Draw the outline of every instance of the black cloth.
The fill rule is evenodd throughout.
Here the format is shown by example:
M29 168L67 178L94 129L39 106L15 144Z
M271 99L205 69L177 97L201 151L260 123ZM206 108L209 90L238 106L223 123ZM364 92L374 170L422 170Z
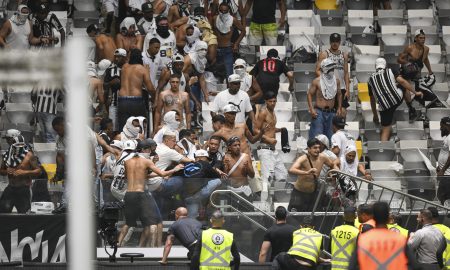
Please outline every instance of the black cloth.
M177 220L169 227L168 231L168 235L174 235L181 243L184 247L189 248L198 239L201 233L202 224L195 219L186 217Z
M372 225L364 223L365 224L361 224L361 233L364 233L374 228Z
M276 6L277 0L254 0L253 3L252 9L253 13L251 21L258 24L262 24L275 23L276 21L275 16Z
M422 98L415 96L414 99L419 102L422 106L425 106L425 101L434 101L438 99L438 98L435 93L431 90L431 87L428 87L419 83L417 80L415 83L415 89L418 93L419 92L423 93L423 98Z
M139 116L147 117L147 112L145 103L143 97L118 97L118 111L119 129L122 129L125 125L128 118L134 116L138 117Z
M255 77L263 92L263 98L265 93L270 92L274 92L277 96L279 87L280 80L279 76L284 73L287 77L288 68L284 62L279 59L273 58L266 58L257 62L257 63L249 74ZM265 103L262 97L258 103L259 104ZM254 2L261 1L259 0Z
M388 126L392 125L394 116L394 114L396 110L400 104L398 104L386 110L378 112L380 113L380 120L381 126Z
M202 246L202 234L200 233L198 240L193 253L192 256L190 267L191 270L199 270L200 262L200 254ZM239 270L240 262L240 256L239 251L236 244L236 240L235 242L234 238L231 247L231 252L233 259L231 263L230 262L230 266L234 266L234 270Z
M108 95L111 94L111 105L116 106L117 106L118 101L117 103L118 92L120 89L121 85L120 81L121 75L121 68L115 64L113 63L111 66L106 69L105 74L104 80L105 90L111 89L104 94ZM111 82L115 79L118 79L118 81L114 83Z
M273 262L272 265L272 270L313 270L317 268L313 263L314 266L308 266L299 264L296 259L297 257L295 256L290 255L285 252L281 252L278 256L275 257ZM312 263L312 261L302 258L298 257L299 261L300 260L310 263Z
M287 252L291 248L293 239L293 232L297 229L293 226L285 223L276 224L267 230L264 236L264 241L269 241L271 244L271 252L270 261L274 260L275 256L282 252Z
M291 195L290 202L289 200L288 210L290 211L294 208L295 208L297 212L309 212L313 209L315 201L317 197L317 191L311 193L307 193L296 190L298 189L293 188Z
M182 172L183 173L184 181L183 183L184 187L183 189L184 191L183 195L186 197L192 196L208 183L209 180L213 179L220 178L220 176L213 168L209 162L200 160L200 161L193 163L187 164Z
M219 169L223 171L223 154L222 154L218 151L219 152L213 153L209 152L210 163L213 168L215 168Z
M29 186L24 186L16 187L8 185L4 190L0 199L0 213L11 213L15 205L18 213L26 213L31 207L31 194Z
M443 205L446 200L450 200L450 175L445 175L443 176L438 176L438 181L439 183L437 193L437 197L441 203Z
M136 220L139 219L143 226L155 225L162 222L162 218L158 208L154 199L149 193L145 192L126 192L124 199L124 213L126 224L131 227L136 227L137 225Z
M281 131L281 140L282 150L285 154L286 153L290 152L290 148L289 141L288 132L286 128L282 128Z

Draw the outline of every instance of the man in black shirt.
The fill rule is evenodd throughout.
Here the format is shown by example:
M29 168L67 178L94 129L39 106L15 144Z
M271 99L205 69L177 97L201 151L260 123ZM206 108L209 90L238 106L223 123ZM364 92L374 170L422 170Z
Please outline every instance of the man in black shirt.
M251 19L249 38L249 45L253 45L260 46L264 37L265 44L269 46L273 46L277 45L278 27L283 30L285 25L286 11L286 5L285 0L247 0L244 10L244 17L246 17L251 7L253 6L253 10L252 8L253 15ZM277 26L275 17L276 3L277 1L281 12L281 17Z
M175 238L179 240L183 246L189 250L187 257L190 260L196 244L201 232L202 224L198 221L194 219L188 217L188 213L187 209L183 207L176 208L175 216L176 220L168 229L168 234L164 248L163 256L160 262L162 264L167 264L167 260L172 246Z
M282 206L278 206L275 212L276 224L269 229L264 236L264 241L262 244L259 256L259 263L265 263L267 254L270 248L272 249L270 259L271 263L275 256L282 252L287 252L292 245L293 233L296 229L295 227L291 225L286 223L287 212L286 208Z
M217 136L211 136L208 143L208 148L207 150L209 155L210 163L212 167L218 169L223 170L223 155L219 150L219 149L221 145L221 138Z
M285 74L289 81L289 90L293 92L294 79L293 72L288 70L288 66L279 59L278 52L276 49L270 49L267 53L267 58L258 61L253 70L249 73L255 77L263 92L264 97L266 93L271 92L275 93L275 97L278 93L280 81L280 75ZM257 104L264 104L264 99L262 97Z
M49 14L50 11L46 4L41 4L37 6L36 13L32 15L33 35L39 39L41 43L37 46L43 48L49 47L53 47L60 42L58 38L54 36L53 29L59 32L61 37L61 46L64 46L65 42L65 32L63 27L59 20L54 13Z

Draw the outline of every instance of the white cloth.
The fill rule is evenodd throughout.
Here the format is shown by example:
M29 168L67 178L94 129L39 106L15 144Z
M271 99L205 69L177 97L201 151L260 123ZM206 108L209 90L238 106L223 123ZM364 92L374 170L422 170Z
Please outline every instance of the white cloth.
M286 168L284 164L278 151L274 151L267 149L261 149L256 151L261 162L261 178L266 181L268 181L272 171L277 182L278 181L287 179L288 173Z
M440 151L438 158L438 162L439 168L442 168L444 166L448 159L450 150L450 135L449 135L445 137L443 141L443 146ZM445 171L444 175L450 175L450 167Z
M129 0L129 7L139 10L141 10L142 6L142 4L146 3L147 2L149 1L145 0Z
M18 50L27 49L30 47L28 38L31 32L31 24L29 20L27 19L25 23L19 25L15 23L13 17L11 20L10 18L11 27L11 31L9 35L7 36L5 41L7 45L8 45L10 49Z
M150 79L153 85L156 86L158 85L158 80L161 73L162 68L165 66L161 57L160 54L155 55L154 59L152 59L147 50L142 52L142 57L143 63L144 65L148 65L150 70L149 71Z
M157 155L158 155L159 159L155 164L159 169L164 171L173 163L178 163L183 159L183 155L182 155L175 150L170 148L163 143L157 145L156 151ZM160 185L162 183L163 179L162 177L155 177L148 180L147 181L147 187L149 191L153 191L157 189Z
M132 17L127 17L121 22L120 27L120 29L125 28L126 28L128 31L130 27L134 25L136 32L137 30L137 28L135 19Z
M145 34L156 31L156 22L154 17L152 21L148 21L144 18L141 18L138 22L137 24L139 28L140 28L145 32L142 34Z
M231 31L231 27L233 24L233 15L232 17L229 13L223 14L219 13L219 14L216 18L215 24L218 31L222 34L227 34Z
M120 158L116 161L116 163L114 167L113 175L114 175L110 190L113 196L120 201L123 201L123 199L127 190L127 182L125 176L125 169L124 165L125 161L133 157L133 153L131 153L127 151L123 151L121 154Z
M147 138L147 131L145 127L144 126L144 120L148 120L146 119L148 118L141 116L135 118L138 119L140 127L141 127L141 134L145 135L144 136L144 138ZM148 121L147 124L148 126Z
M240 90L246 92L248 92L252 86L253 80L253 76L249 74L245 74L241 79Z
M206 49L208 48L207 44L203 41L197 41L195 45L194 49L188 54L191 60L191 63L194 67L196 71L200 73L204 73L205 71L207 60L206 56L207 52L205 51L198 51L204 49L208 50Z
M200 29L194 26L194 31L192 35L191 36L187 36L186 34L186 44L183 50L187 54L191 52L195 47L196 43L200 40L201 34L201 33Z
M103 3L104 9L105 9L107 13L113 12L114 13L114 17L117 17L118 15L118 0L103 0L102 5Z
M238 107L240 111L236 115L235 123L245 123L245 113L252 111L252 108L248 94L246 92L239 90L236 95L231 95L228 90L222 91L216 96L212 105L211 111L217 113L223 113L223 109L225 105L233 103L234 105Z
M136 127L132 125L133 120L137 120L139 118L135 117L131 117L129 118L128 118L126 123L124 127L123 126L123 130L121 133L121 141L124 142L129 140L133 140L139 138L139 131L140 131L139 127Z
M355 176L357 175L358 167L358 161L355 157L355 159L353 163L348 163L346 159L345 155L351 152L353 152L357 153L356 148L355 146L351 145L347 145L344 152L344 156L342 157L341 155L340 160L341 166L340 170L345 173L351 174L351 175Z
M231 187L233 186L228 186L228 189L234 192L240 194L238 193L242 193L246 196L250 196L252 193L252 191L249 185L245 185L237 188Z
M334 99L337 93L337 82L336 78L333 73L329 74L324 74L323 71L320 75L320 82L321 90L323 97L327 100L329 100Z
M331 136L331 150L335 147L339 147L340 151L339 154L339 158L344 157L345 157L345 152L344 152L347 146L348 145L353 145L356 149L356 144L355 139L350 133L344 130L339 130ZM356 159L359 160L359 158L357 155Z
M161 144L163 141L163 137L164 133L168 130L170 130L170 128L166 126L164 126L154 135L153 139L157 144ZM178 142L179 137L179 133L178 130L174 130L172 131L176 134L176 138Z
M167 38L163 38L157 33L155 28L155 31L148 32L145 37L143 45L143 51L147 51L149 46L149 41L153 38L157 38L160 42L160 49L159 54L162 60L163 65L166 65L171 62L171 59L172 55L176 53L176 40L175 35L173 31L169 30L169 35Z
M320 179L325 179L330 168L330 167L325 164L323 164L322 169L319 176ZM337 156L331 151L327 149L325 149L322 153L326 155L331 161L333 161L337 159Z
M195 156L194 154L196 150L197 150L195 145L185 138L184 138L178 142L177 143L178 147L182 148L184 152L184 155L188 158L192 160L195 160ZM186 148L182 143L182 141L185 141L187 144L187 150Z

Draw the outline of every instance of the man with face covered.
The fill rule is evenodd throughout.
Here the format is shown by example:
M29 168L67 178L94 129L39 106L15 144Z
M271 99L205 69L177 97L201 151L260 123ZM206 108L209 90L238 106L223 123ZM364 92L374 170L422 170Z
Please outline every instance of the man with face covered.
M247 66L248 66L245 60L239 58L234 62L233 67L233 73L239 75L241 79L240 90L244 91L245 92L249 95L251 103L254 103L258 101L263 95L262 89L261 88L255 77L247 73Z
M59 42L58 38L54 36L53 30L59 31L61 38L61 46L64 46L65 42L65 32L63 27L58 18L53 13L49 15L49 9L47 5L41 3L37 8L36 13L32 17L31 21L33 26L33 35L37 38L47 39L49 43L43 42L37 46L41 48L46 47L53 47Z
M138 31L139 31L141 35L146 35L147 33L155 31L156 27L156 22L154 16L154 11L152 3L148 2L143 4L142 5L142 9L143 17L138 21L137 25Z
M334 73L335 64L331 59L327 58L321 62L321 72L320 76L314 79L308 91L307 96L309 111L311 115L311 126L309 132L309 138L313 138L319 134L325 134L331 141L332 131L332 120L335 115L341 115L342 105L342 92L337 90L340 89L340 81L336 77ZM313 98L315 95L315 103L313 106ZM337 108L335 107L337 102Z
M124 48L128 53L133 49L138 49L142 51L143 43L142 36L138 34L137 29L136 22L133 17L126 17L120 25L120 33L117 34L115 39L116 47L119 48ZM144 50L146 51L148 49L148 45ZM148 39L147 42L148 44Z
M176 40L175 35L169 28L169 22L167 17L161 15L155 18L156 26L156 30L148 32L145 37L144 42L143 50L146 51L149 45L149 41L153 38L157 38L160 42L161 45L159 53L162 60L163 65L167 65L171 60L172 55L175 53L176 47Z
M28 7L25 5L19 5L17 13L8 20L4 22L0 29L0 47L8 49L28 49L30 45L36 45L45 44L49 43L49 39L46 38L34 37L33 33L32 24L28 19L29 11Z
M192 88L192 92L195 96L197 100L201 100L201 95L199 90L203 93L203 100L208 103L209 101L209 93L206 87L206 82L204 74L208 60L207 59L208 45L203 41L197 41L194 48L190 53L185 56L184 60L184 64L182 72L189 74L198 78L198 83ZM200 89L199 89L198 85L199 83Z
M160 128L159 126L157 132L153 138L155 142L159 144L163 142L163 134L167 131L173 132L174 133L176 137L176 141L180 140L179 139L178 134L179 136L180 120L180 115L177 111L173 110L168 112L164 114L163 121L163 126Z

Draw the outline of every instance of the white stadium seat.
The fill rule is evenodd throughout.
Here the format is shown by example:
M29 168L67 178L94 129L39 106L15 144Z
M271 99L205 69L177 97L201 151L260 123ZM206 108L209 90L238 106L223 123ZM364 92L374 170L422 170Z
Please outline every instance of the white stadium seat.
M393 161L395 157L396 153L396 150L395 143L392 141L383 142L379 141L368 141L367 144L367 148L368 156L370 157L371 161Z
M441 46L439 45L428 45L429 49L429 53L428 57L430 62L430 64L437 64L441 62L442 57L442 53Z
M301 26L305 27L306 26L311 26L311 19L314 14L312 10L287 10L287 16L289 25L298 27Z
M445 45L450 46L450 26L442 26L443 42L444 40Z
M375 68L373 63L371 64L361 64L357 63L356 66L356 77L358 80L358 82L368 82L369 79L371 75L375 72Z
M428 119L431 121L440 121L442 118L450 115L450 109L448 108L430 108L432 109L428 109L426 114Z
M445 81L446 79L446 75L445 64L441 63L443 64L431 64L431 68L435 76L437 84ZM425 68L423 68L422 71L422 76L426 76L428 74L428 70Z
M435 0L436 7L439 9L450 9L450 1L446 0Z
M42 164L52 164L56 162L56 144L54 143L34 143L33 146L34 147L34 151Z
M31 102L27 103L6 103L5 107L6 111L6 115L8 119L11 123L18 124L29 124L30 122L34 117L34 112L32 107Z
M433 10L431 9L411 9L407 11L408 17L408 24L411 26L430 26L433 24L434 18Z
M277 102L277 104L274 110L277 118L277 121L282 122L290 122L292 119L293 115L292 102Z
M392 46L404 46L407 40L407 26L405 25L385 25L381 27L381 33L382 39L385 45Z
M416 121L412 123L408 121L397 121L396 124L397 131L397 135L400 139L401 140L420 140L424 139L425 134L423 122L421 121Z
M423 154L427 155L427 141L425 140L401 140L400 143L400 154L404 161L409 162L418 162L423 161L422 157L418 151L421 150Z
M306 47L315 45L315 31L314 27L306 27L290 26L289 29L289 40L292 45L292 51L294 51L299 48L303 46Z
M369 64L373 66L375 62L376 59L380 57L380 46L359 45L355 46L353 51L356 62L356 63L363 64Z
M440 121L430 121L429 124L429 133L431 138L435 141L440 141L442 140L440 128Z
M365 27L369 25L373 24L373 11L371 10L348 10L348 23L350 27Z
M378 10L378 23L380 26L391 25L402 25L403 23L404 18L403 11L402 9L395 9L391 10Z
M370 170L371 174L376 181L381 180L385 181L390 180L396 180L399 175L398 174L394 168L399 165L397 162L393 161L371 161L370 164Z

